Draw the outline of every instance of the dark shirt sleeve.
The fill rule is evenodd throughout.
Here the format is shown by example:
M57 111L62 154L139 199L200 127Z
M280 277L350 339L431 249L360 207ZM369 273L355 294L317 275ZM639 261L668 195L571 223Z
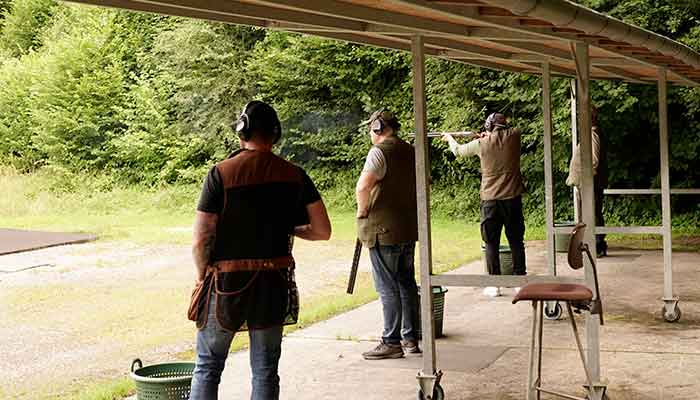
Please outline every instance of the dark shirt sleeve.
M302 190L301 201L304 206L315 202L321 199L321 196L311 179L303 169L302 172Z
M221 212L223 208L224 198L224 192L220 174L215 165L210 170L204 182L197 209L198 211L217 214Z
M320 194L310 178L302 168L302 178L301 197L300 206L295 219L294 226L304 225L309 223L309 217L306 208L306 206L321 199Z

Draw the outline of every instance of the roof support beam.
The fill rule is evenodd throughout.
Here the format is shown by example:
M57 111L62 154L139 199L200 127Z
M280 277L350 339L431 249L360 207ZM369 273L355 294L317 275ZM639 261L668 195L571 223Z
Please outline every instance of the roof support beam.
M472 66L482 68L486 68L498 71L504 71L518 73L535 73L536 71L529 65L519 66L515 66L493 62L486 60L464 59L454 59L450 58L449 60L458 62Z
M180 15L188 15L201 12L247 18L301 24L309 26L342 28L354 31L364 31L366 23L331 16L311 15L307 13L290 10L280 9L271 10L270 8L252 4L233 1L199 0L111 0L116 7L125 8L135 8L131 5L137 3L158 5L180 9ZM97 4L103 4L102 0L78 0L82 2L93 2Z
M479 15L478 7L474 7L452 4L447 4L423 0L386 0L393 3L406 5L419 11L423 11L449 18L453 20L458 19L462 20L466 24L471 24L479 26L486 25L491 28L519 33L523 33L541 37L546 39L565 40L551 31L551 27L540 32L537 28L528 27L524 26L517 22L509 22L506 20L492 18L494 17Z
M183 15L183 9L180 7L174 7L168 4L164 4L126 0L68 0L66 1L84 4L137 11L167 15L179 17ZM233 16L208 11L192 10L188 10L187 15L192 18L250 26L268 28L272 28L271 23L263 19Z
M413 29L417 33L429 32L441 34L467 36L469 32L467 27L463 25L427 19L349 3L339 2L335 0L251 0L258 4L277 8L282 7L286 9L304 13L305 15L314 14L321 16L330 17L337 15L339 10L342 10L343 17L361 23L370 22L389 26Z
M543 38L537 35L534 35L523 32L518 32L510 30L505 30L501 28L489 27L471 27L469 30L469 36L475 38L485 39L487 40L498 39L520 41L524 41L543 40Z
M568 62L572 62L572 56L570 52L535 43L525 43L507 40L497 40L496 42L512 47L540 54L549 58ZM594 68L605 72L613 76L637 83L647 83L639 76L619 68L604 66L597 66Z
M576 72L573 70L550 64L550 70L551 72L555 72L560 75L571 77L572 77L576 76ZM530 63L526 63L529 65L540 72L541 66L541 64L536 62L528 62Z
M467 43L461 41L439 38L430 38L425 41L426 44L440 46L449 49L463 51L482 55L494 58L508 58L512 56L511 52L487 48Z
M621 68L610 66L596 66L597 69L603 70L616 77L626 80L630 82L641 84L650 84L653 82L643 80L643 78L638 75L632 73Z

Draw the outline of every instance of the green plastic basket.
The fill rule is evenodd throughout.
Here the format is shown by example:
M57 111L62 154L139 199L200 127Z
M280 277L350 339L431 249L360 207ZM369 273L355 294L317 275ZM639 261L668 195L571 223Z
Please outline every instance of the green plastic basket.
M509 245L499 245L499 255L501 275L513 275L513 268L512 253ZM486 261L485 252L485 243L482 243L481 247L482 257L482 262L485 272L488 273L488 269Z
M443 336L443 322L444 316L445 294L448 290L440 286L432 286L432 292L433 298L432 307L434 322L434 330L435 338L439 338ZM418 339L422 339L422 334L421 315L420 311L421 307L420 302L420 286L418 286L418 326L416 330Z
M188 400L190 393L192 376L195 364L191 362L179 362L155 364L144 367L140 359L135 359L132 363L130 376L135 381L138 400Z

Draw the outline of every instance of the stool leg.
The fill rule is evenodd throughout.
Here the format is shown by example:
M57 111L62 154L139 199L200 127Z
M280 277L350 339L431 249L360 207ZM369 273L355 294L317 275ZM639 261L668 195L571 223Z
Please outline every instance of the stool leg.
M538 317L538 365L537 376L535 380L535 387L541 387L542 356L543 346L543 336L544 304L543 300L537 303L539 305L537 313ZM540 400L541 393L538 389L536 399Z
M533 311L532 320L532 330L530 347L529 352L528 375L526 398L528 400L535 400L537 391L534 388L534 379L535 349L537 333L538 319L539 301L533 301L532 304Z
M583 365L585 371L588 384L588 393L587 397L592 400L596 400L591 396L595 396L595 390L592 381L583 349L578 333L577 327L575 321L574 316L570 302L566 302L567 309L572 328L575 338L580 357L582 361Z

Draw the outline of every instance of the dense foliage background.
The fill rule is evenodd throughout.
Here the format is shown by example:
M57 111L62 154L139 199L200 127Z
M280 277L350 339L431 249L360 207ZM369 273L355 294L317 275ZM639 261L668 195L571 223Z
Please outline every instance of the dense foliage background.
M380 105L396 110L407 132L412 130L410 54L285 33L201 21L58 3L53 0L0 0L0 163L26 172L49 168L57 177L79 173L99 174L114 182L153 185L199 183L208 167L237 145L229 126L249 99L261 98L274 104L283 120L283 139L277 151L308 168L320 187L337 206L353 207L353 184L370 143L357 124ZM430 58L427 67L429 128L436 130L478 128L489 111L504 111L525 131L522 167L529 191L526 201L530 221L542 221L543 169L540 81L537 77L481 69ZM595 82L592 96L600 111L600 124L608 139L610 187L658 187L659 170L656 87L613 82ZM680 41L700 50L700 7L695 2L679 0L583 0L585 5ZM673 187L700 187L700 90L674 87L669 92L671 143L671 180ZM437 212L474 218L478 212L479 159L458 161L436 140L431 147L434 206ZM553 89L555 137L554 160L558 219L570 217L569 188L564 185L570 153L569 80L555 79ZM606 213L612 221L652 223L660 220L658 195L647 198L607 198ZM700 209L697 196L673 197L675 225L699 225Z

